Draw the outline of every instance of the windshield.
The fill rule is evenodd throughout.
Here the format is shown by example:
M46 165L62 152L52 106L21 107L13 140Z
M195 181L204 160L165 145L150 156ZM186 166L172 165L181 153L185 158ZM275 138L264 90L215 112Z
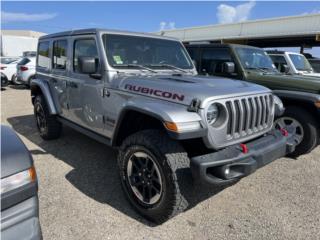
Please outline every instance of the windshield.
M310 64L306 58L302 55L294 54L289 54L289 56L296 69L299 71L312 71L312 68Z
M183 69L192 69L193 65L188 54L180 42L176 41L159 39L153 38L122 35L107 34L103 35L103 40L108 61L111 66L115 68L140 68L137 66L142 66L157 69L171 69L173 70L178 68Z
M265 51L263 50L252 48L243 48L238 47L236 50L242 64L245 69L258 69L271 70L276 71L276 69L272 61Z

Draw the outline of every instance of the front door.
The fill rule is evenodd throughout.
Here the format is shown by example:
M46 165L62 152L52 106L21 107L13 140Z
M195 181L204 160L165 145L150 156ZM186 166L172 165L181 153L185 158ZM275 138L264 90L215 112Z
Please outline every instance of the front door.
M68 83L68 89L70 105L69 104L70 115L70 119L74 122L89 129L102 134L103 132L104 123L102 102L103 100L102 93L104 85L104 81L92 77L88 74L82 72L80 64L80 58L85 57L92 57L96 59L97 74L101 72L100 60L101 58L98 52L96 39L95 35L90 35L88 36L74 37L72 41L72 50L73 48L70 80Z

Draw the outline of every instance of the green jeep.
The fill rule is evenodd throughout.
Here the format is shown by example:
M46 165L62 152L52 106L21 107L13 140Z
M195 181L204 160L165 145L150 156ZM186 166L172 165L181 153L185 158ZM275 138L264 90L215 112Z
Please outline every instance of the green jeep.
M295 152L290 155L294 157L310 152L319 143L320 135L320 78L307 76L281 74L275 67L272 61L265 51L259 48L248 46L232 44L188 44L186 47L197 67L198 73L202 75L212 75L248 81L263 85L273 90L282 100L286 108L284 115L275 121L274 128L286 128L291 136L293 134L298 145Z

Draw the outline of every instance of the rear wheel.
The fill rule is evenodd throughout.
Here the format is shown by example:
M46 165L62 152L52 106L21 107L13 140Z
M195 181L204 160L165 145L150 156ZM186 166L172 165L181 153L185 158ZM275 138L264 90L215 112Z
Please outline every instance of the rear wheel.
M275 128L279 129L283 128L287 130L289 134L289 137L292 136L297 144L295 151L288 156L296 157L300 155L305 154L309 152L316 147L317 144L320 137L319 132L319 127L317 122L314 116L309 112L299 107L292 106L288 106L283 116L279 118L275 121Z
M187 208L188 204L187 200L182 195L178 181L178 172L184 168L189 168L189 159L187 154L179 143L170 139L166 134L158 130L144 130L128 137L123 143L120 149L118 160L122 184L124 190L130 202L141 215L154 222L161 223L174 216Z
M56 138L60 137L62 129L62 127L61 123L57 120L55 115L50 115L47 105L43 96L42 95L38 95L35 99L34 104L34 113L36 121L37 127L39 131L41 137L46 140L56 139Z

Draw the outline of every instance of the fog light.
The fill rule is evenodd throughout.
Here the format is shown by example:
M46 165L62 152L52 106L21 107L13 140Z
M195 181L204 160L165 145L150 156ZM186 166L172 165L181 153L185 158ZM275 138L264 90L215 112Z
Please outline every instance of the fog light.
M230 168L228 167L226 167L224 173L226 176L229 175L230 172Z

